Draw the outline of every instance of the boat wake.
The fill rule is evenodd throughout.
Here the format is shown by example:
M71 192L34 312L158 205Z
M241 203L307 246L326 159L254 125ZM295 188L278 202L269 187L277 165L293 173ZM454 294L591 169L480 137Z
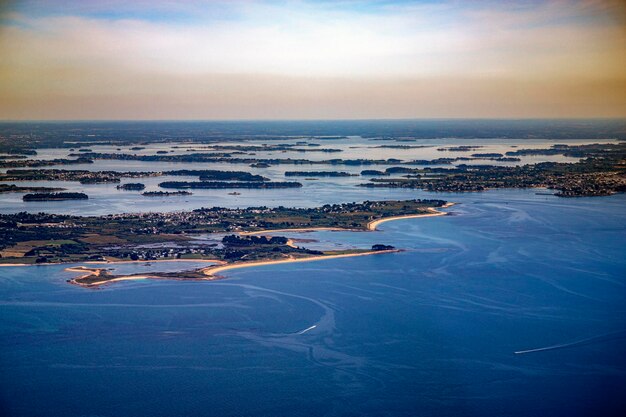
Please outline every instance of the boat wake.
M297 333L299 335L301 335L317 327L317 325L313 325Z
M608 333L601 335L583 339L567 343L560 344L544 347L518 351L513 352L518 355L532 353L548 351L569 348L603 342L622 338L626 338L626 330Z

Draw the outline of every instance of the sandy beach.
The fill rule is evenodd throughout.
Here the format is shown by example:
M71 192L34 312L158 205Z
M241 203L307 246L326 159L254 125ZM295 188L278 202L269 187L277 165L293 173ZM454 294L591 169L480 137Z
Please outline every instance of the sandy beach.
M145 274L137 275L131 275L121 276L109 279L105 279L89 283L84 283L78 282L78 280L93 276L100 276L102 272L106 268L90 268L83 266L67 267L64 271L73 272L86 272L85 274L72 278L69 282L73 284L85 287L94 287L113 282L148 279L177 279L173 277L164 277L156 275ZM115 262L91 262L91 264L97 263L104 264L136 263L155 262L160 262L158 261L117 261ZM219 260L192 260L192 262L202 262L213 263L219 265L223 265L227 262ZM161 262L186 261L179 259L177 260L160 260ZM207 277L206 280L210 280L212 279Z
M76 281L86 276L81 276L73 279L69 281L70 283L84 287L96 287L114 282L129 281L149 279L159 280L157 279L168 280L183 280L192 281L205 280L207 281L216 280L217 278L207 276L206 278L189 278L181 279L173 277L165 277L154 275L144 275L134 275L122 276L110 279L88 283L81 283Z
M215 276L217 273L233 269L281 264L305 262L317 261L331 259L354 257L390 253L396 253L402 251L397 249L393 249L391 250L371 251L365 252L333 255L321 256L317 256L305 258L295 258L276 260L245 262L229 264L213 267L209 267L202 270L207 276Z
M449 214L441 211L437 209L448 208L456 204L449 202L438 208L427 208L428 213L423 213L407 215L388 217L375 220L368 223L365 229L354 229L331 227L318 227L304 228L282 229L269 229L247 232L238 232L238 234L242 236L257 235L265 235L277 233L300 232L331 231L352 231L356 232L367 231L375 231L377 226L383 223L390 221L414 218L419 218L441 216Z
M449 213L439 211L438 209L432 208L428 208L429 213L425 213L412 215L407 215L390 217L378 219L371 222L367 224L367 230L371 231L375 231L380 224L391 221L407 219L416 218L420 218L442 216L446 215ZM447 208L452 206L456 203L447 203L440 208Z
M380 254L401 252L400 250L394 249L392 250L372 251L356 253L332 255L303 258L295 258L276 260L246 262L227 264L223 261L219 261L220 265L203 268L200 271L206 275L206 278L199 278L196 280L205 280L210 281L222 278L216 274L218 273L233 269L281 264L317 261L331 259L365 256ZM69 280L70 283L84 287L96 287L114 282L138 280L149 279L161 279L176 280L176 278L148 274L123 276L86 283L77 282L79 280L91 276L100 276L102 269L95 268L93 269L81 266L66 268L66 271L75 272L89 272Z

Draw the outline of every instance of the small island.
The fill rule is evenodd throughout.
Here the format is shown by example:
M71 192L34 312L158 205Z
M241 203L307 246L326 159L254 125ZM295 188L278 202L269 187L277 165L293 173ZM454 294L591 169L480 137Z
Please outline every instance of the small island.
M50 193L37 193L27 194L23 196L23 201L51 201L74 200L84 200L88 199L88 195L84 193L74 192L54 192Z
M20 192L39 193L47 193L61 191L65 190L64 188L52 187L23 186L18 186L14 184L0 184L0 193Z
M471 156L475 158L500 158L504 156L503 154L499 153L475 153L471 155Z
M467 152L478 149L482 148L485 146L477 145L462 145L458 146L454 146L437 148L437 151L444 152L442 151L459 152Z
M148 192L143 192L142 195L148 197L159 197L180 196L184 196L190 195L194 194L188 191L175 191L171 192L159 191L146 191Z
M386 172L378 170L362 170L360 174L360 175L365 176L380 176L391 175L387 172Z
M117 186L117 189L121 190L132 191L140 191L145 189L145 185L141 183L126 183L121 185Z

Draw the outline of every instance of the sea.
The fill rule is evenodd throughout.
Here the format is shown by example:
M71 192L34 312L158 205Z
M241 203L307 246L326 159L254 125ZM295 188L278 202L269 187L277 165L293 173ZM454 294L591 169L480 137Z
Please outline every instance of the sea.
M377 232L316 232L293 234L312 247L367 247L378 242L404 249L398 253L229 270L222 281L202 282L155 280L123 281L91 290L66 283L77 274L64 270L72 264L0 268L0 416L124 417L139 416L619 416L626 414L626 196L559 198L542 189L494 190L477 193L430 193L418 190L373 189L356 186L368 178L348 177L306 181L300 190L241 190L241 196L228 195L228 190L199 190L192 196L150 199L109 185L60 184L67 189L89 193L89 201L22 202L19 194L1 196L0 212L26 211L89 215L143 211L174 211L203 207L291 206L308 207L329 203L383 199L436 198L458 203L446 210L447 216L399 220L381 224ZM485 147L474 152L503 152L520 147L548 147L557 142L525 139L417 140L407 144L433 147L409 149L375 148L386 142L352 137L344 139L319 141L323 147L344 149L338 154L304 153L292 157L328 159L338 157L428 159L455 154L435 150L442 146L478 144ZM214 164L159 164L159 169L241 169L284 181L284 170L334 170L355 172L383 167L303 166L279 165L263 169ZM200 262L107 264L116 274L200 268ZM155 164L127 161L97 161L84 169L155 170ZM42 157L60 157L69 150L40 150ZM138 179L154 190L163 178ZM534 161L563 160L563 156L533 157ZM170 145L146 145L147 153Z

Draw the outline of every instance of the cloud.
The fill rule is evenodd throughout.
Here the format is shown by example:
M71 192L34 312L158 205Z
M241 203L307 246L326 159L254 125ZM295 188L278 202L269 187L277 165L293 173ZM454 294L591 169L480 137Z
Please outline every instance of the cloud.
M354 3L258 2L213 3L209 8L202 2L178 3L156 2L157 15L142 16L143 6L133 2L125 7L119 2L80 2L61 13L53 13L54 7L31 1L7 15L0 29L0 92L4 103L0 107L0 118L233 118L406 117L625 116L623 63L626 59L626 37L619 3L592 1L557 1L534 3L532 7L512 3L468 4L446 3L371 3L368 8L354 8ZM172 15L185 16L184 20L167 18ZM115 6L122 9L106 15Z

